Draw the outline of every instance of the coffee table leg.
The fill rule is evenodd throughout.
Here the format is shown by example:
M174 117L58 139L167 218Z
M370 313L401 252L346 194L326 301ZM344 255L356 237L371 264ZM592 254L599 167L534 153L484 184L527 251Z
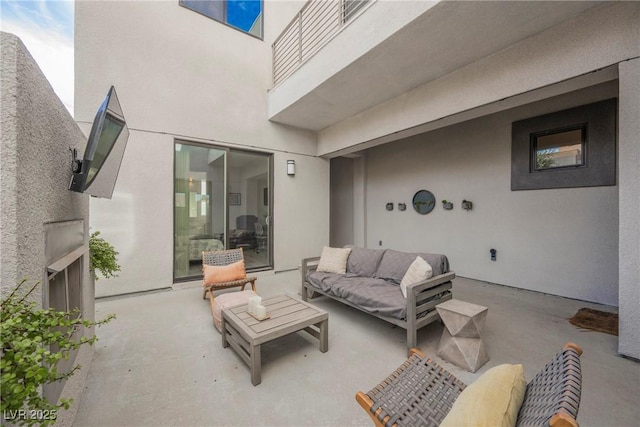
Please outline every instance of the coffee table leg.
M250 365L251 371L251 380L253 385L256 386L261 383L261 345L251 346L250 352L251 366Z
M221 323L221 328L222 344L223 348L228 348L229 344L227 340L227 332L226 323L224 317L225 316L222 316Z
M328 351L328 319L323 321L319 324L320 335L319 339L320 343L319 345L320 351L324 353Z

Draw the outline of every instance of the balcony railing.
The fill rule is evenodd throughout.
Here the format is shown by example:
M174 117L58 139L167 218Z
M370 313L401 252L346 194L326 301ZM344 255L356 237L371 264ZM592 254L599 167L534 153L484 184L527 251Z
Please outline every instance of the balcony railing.
M273 44L273 76L274 86L280 83L293 73L307 60L311 57L344 28L345 25L351 22L375 0L309 0Z

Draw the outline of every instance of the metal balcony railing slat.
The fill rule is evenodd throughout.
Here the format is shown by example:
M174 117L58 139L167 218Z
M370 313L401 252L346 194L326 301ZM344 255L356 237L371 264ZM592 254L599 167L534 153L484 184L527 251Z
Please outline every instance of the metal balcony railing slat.
M273 59L273 74L274 86L279 84L296 71L303 63L314 55L330 40L336 35L350 22L376 0L309 0L279 36L272 45Z

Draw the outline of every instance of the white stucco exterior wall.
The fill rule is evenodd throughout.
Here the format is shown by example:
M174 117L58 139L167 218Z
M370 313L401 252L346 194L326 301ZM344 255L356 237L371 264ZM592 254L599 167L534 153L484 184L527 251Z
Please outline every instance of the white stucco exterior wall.
M619 341L619 353L640 360L640 222L639 217L640 211L640 58L619 64L619 189L619 308L620 312Z
M327 155L369 141L388 136L391 141L394 134L416 127L443 119L459 113L490 104L503 99L526 93L594 71L640 55L638 40L640 32L640 2L620 2L610 5L593 9L573 19L526 39L492 55L483 58L451 73L318 132L318 154Z
M1 205L0 224L0 273L3 297L20 281L26 278L31 285L36 281L44 284L46 267L45 248L45 223L81 219L85 221L85 237L88 245L89 215L89 196L68 191L71 174L71 159L69 148L85 149L86 139L21 41L12 34L0 33L1 71L1 166L0 201ZM69 410L59 412L57 426L71 426L93 357L93 347L82 346L75 360L83 367L66 382L62 397L76 399ZM94 288L89 276L88 258L85 254L83 277L83 318L90 320L95 318ZM42 304L43 290L40 285L32 295L33 300Z
M75 16L76 84L75 116L87 134L96 109L110 85L116 87L131 133L112 200L92 199L92 230L98 230L119 251L122 270L117 278L97 281L97 292L99 296L171 286L173 279L173 146L175 139L272 153L274 157L273 221L274 267L276 271L297 268L302 257L316 255L329 238L329 163L316 156L316 136L312 133L269 122L266 109L267 91L271 86L271 43L302 5L298 2L264 2L265 40L259 40L180 6L177 2L108 1L104 2L76 2ZM296 160L296 177L286 176L287 159Z
M511 123L515 121L617 96L616 81L604 85L480 118L368 150L367 155L366 202L367 246L373 248L383 247L404 250L443 253L449 257L452 269L460 276L552 294L615 306L618 302L618 190L617 186L517 191L511 191ZM422 188L433 192L437 201L435 209L427 215L419 215L412 208L411 201L414 194ZM444 199L454 202L454 209L446 212L440 203ZM468 212L461 208L462 199L473 201L473 209ZM492 247L497 250L497 261L491 262L489 251ZM386 202L393 202L396 207L393 211L385 211ZM407 210L402 212L397 209L397 203L407 203Z

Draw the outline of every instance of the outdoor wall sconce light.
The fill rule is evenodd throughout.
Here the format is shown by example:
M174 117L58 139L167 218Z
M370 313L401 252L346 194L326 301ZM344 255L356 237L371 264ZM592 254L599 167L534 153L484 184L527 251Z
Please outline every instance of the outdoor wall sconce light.
M287 160L287 175L291 176L295 176L295 160Z

